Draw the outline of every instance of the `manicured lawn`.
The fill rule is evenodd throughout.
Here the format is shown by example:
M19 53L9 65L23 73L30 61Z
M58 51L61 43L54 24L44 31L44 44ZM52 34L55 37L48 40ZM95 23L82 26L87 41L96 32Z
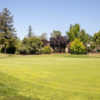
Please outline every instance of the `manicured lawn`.
M100 57L76 56L56 55L49 55L25 56L6 56L0 55L0 100L100 100Z

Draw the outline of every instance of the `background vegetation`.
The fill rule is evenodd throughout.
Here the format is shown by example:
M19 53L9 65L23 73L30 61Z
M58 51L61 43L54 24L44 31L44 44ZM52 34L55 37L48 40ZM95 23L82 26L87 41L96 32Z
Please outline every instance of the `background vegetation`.
M15 29L13 25L13 18L11 12L6 8L4 8L0 13L0 52L4 53L17 54L36 54L51 53L51 50L54 53L61 53L66 51L66 47L68 49L67 52L77 54L82 54L90 52L100 52L100 31L95 33L94 32L94 36L90 36L83 28L82 30L79 24L72 25L71 24L68 33L67 31L65 36L61 35L63 34L58 30L53 30L49 39L47 38L47 34L45 33L41 34L41 36L35 36L37 35L33 34L31 24L29 27L27 36L22 40L21 40L17 37ZM79 43L78 41L76 46L76 40L79 40ZM77 46L79 48L81 48L76 50Z

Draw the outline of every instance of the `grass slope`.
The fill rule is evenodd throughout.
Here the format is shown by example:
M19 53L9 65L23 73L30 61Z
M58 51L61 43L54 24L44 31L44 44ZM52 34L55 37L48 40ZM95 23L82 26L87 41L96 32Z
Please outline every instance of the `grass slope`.
M44 55L40 56L0 56L0 100L100 100L100 58L98 57L78 56L55 55Z

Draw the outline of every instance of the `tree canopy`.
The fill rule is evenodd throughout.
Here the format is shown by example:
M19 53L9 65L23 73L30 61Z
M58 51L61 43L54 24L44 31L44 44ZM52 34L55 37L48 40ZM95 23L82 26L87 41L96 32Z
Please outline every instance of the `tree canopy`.
M54 50L54 52L65 52L65 49L67 45L67 37L66 36L62 36L60 31L55 31L57 32L53 31L53 34L52 32L53 36L51 35L50 41L50 45Z
M65 49L69 51L69 53L72 53L72 51L80 54L81 52L82 54L85 48L86 52L99 51L100 51L100 31L96 32L93 37L86 32L86 30L81 28L79 24L70 25L69 31L66 32L66 35L62 35L64 34L60 31L58 30L53 30L49 38L49 36L47 37L48 34L47 33L43 33L39 36L33 34L32 27L33 26L29 25L28 30L27 36L25 37L24 37L21 41L19 37L17 37L15 27L14 29L13 17L9 9L5 8L0 12L0 52L5 53L11 53L28 54L38 54L42 52L43 53L51 53L51 51L57 52L58 53L65 52ZM67 48L69 49L66 49Z
M6 53L14 53L16 48L16 42L17 38L15 34L15 28L13 26L13 18L10 11L6 8L4 9L3 10L0 14L0 43L2 46L2 51Z

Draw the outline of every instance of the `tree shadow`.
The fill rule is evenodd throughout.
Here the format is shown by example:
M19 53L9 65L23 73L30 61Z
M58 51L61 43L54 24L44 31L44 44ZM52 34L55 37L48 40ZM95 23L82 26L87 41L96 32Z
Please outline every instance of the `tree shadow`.
M1 100L41 100L38 98L32 98L19 95L17 96L4 96L1 98L0 99Z
M0 100L41 100L38 98L34 98L23 96L18 93L21 91L18 90L16 85L17 85L16 81L14 84L14 82L16 79L18 83L21 84L23 83L19 82L21 81L17 79L4 73L1 73L0 71ZM10 81L9 79L10 77ZM13 86L14 85L16 86Z

